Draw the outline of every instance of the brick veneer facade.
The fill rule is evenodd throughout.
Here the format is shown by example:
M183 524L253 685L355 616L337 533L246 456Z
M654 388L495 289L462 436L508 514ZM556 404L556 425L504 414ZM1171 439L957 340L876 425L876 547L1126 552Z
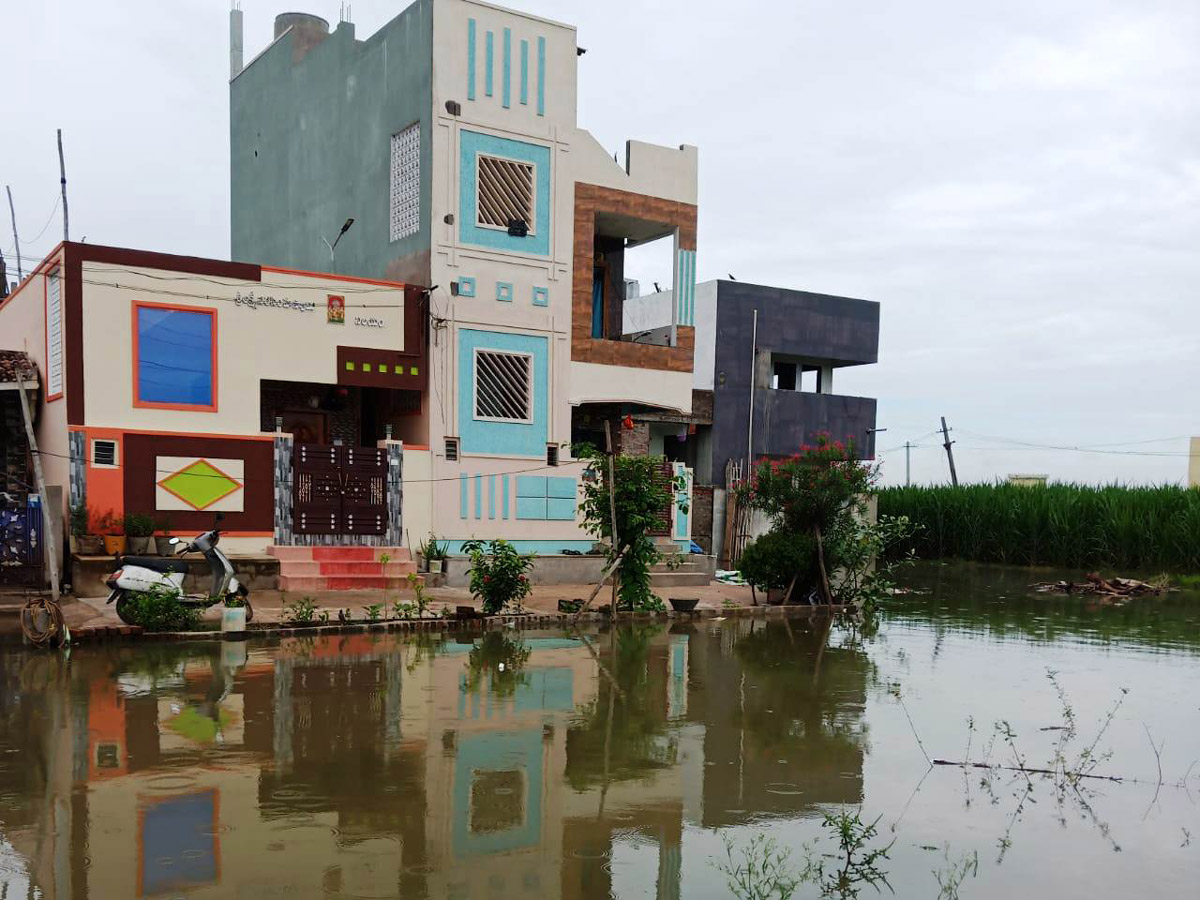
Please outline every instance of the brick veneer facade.
M697 209L695 205L577 182L575 192L571 359L576 361L681 372L692 372L695 340L694 327L682 326L677 327L677 347L665 347L614 340L596 339L591 336L592 279L595 242L595 217L598 212L608 212L678 227L680 231L680 249L694 250L696 246Z
M692 538L707 554L713 553L713 508L714 500L713 487L693 484L693 489L691 503L691 516Z

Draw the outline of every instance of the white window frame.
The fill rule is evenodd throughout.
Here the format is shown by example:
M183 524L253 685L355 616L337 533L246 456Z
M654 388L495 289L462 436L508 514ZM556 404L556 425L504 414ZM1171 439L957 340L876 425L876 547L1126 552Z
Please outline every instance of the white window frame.
M92 468L107 469L116 469L120 468L120 444L117 440L109 439L95 438L91 440L91 452L89 456L89 463ZM113 445L113 464L99 463L96 460L96 445L101 442Z
M477 421L517 424L534 424L534 367L535 363L533 354L524 352L502 350L483 347L474 349L473 353L472 384L472 418ZM502 356L520 357L528 360L527 401L528 417L523 419L498 417L480 416L478 410L479 357L481 353Z
M65 384L65 365L63 339L63 299L61 269L56 267L46 275L46 342L47 398L58 398L63 395Z
M492 225L481 221L480 210L480 186L481 180L480 160L484 157L500 161L529 167L531 175L530 219L527 223L527 236L535 236L538 204L538 179L537 164L526 160L495 153L477 151L475 159L475 190L476 198L474 220L474 227L507 233L507 225L502 226Z

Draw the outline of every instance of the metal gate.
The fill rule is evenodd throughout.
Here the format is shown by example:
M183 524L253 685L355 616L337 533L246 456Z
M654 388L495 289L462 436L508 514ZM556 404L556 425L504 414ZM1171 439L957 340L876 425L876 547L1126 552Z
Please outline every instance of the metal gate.
M41 589L43 585L44 551L42 544L42 512L40 503L29 502L37 498L7 494L0 495L0 585Z
M387 449L314 444L296 444L294 461L294 530L296 534L383 535L387 530Z

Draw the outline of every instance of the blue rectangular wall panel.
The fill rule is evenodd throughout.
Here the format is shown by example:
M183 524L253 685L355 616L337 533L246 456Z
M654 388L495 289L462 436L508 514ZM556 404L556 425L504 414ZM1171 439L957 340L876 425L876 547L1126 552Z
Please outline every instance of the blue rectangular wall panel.
M478 474L474 476L474 486L475 502L474 511L475 513L474 518L478 520L482 518L482 475Z
M511 108L511 50L512 38L511 29L506 27L503 31L502 56L502 107Z
M508 475L504 475L502 479L502 519L509 519L510 483Z
M458 402L459 408L458 421L462 453L498 455L544 459L549 421L548 398L548 340L545 336L486 331L477 329L460 329L459 334L458 359L459 391ZM486 349L529 354L533 359L532 421L528 423L487 421L475 419L473 410L475 349Z
M537 37L537 63L538 67L537 78L537 115L545 116L545 90L546 68L546 37Z
M460 474L460 518L466 520L469 514L468 501L468 486L466 474Z
M519 101L521 105L528 105L528 77L529 55L529 42L523 39L520 43L520 76Z
M485 94L489 97L493 96L494 82L494 33L490 30L485 33L485 73L484 77L485 85Z
M531 497L544 499L547 495L547 488L546 483L548 479L544 476L536 476L522 475L517 477L517 498L524 498Z
M549 305L549 292L548 287L533 287L532 292L532 302L534 306L545 307Z
M575 516L575 498L567 499L550 498L546 501L547 509L546 518L550 520L574 520Z
M550 204L551 188L551 154L548 146L504 138L463 129L460 133L460 194L458 215L459 239L463 243L495 250L541 256L549 255L549 238L552 225ZM532 164L534 168L535 200L533 231L524 237L511 236L506 230L479 227L477 223L477 160L480 153L499 156Z
M546 477L547 485L546 496L552 498L565 498L574 500L576 496L576 479L572 477Z
M547 502L546 498L524 497L518 496L516 503L516 519L521 520L545 520L547 516Z
M477 27L475 18L469 18L468 22L467 43L467 99L472 101L476 99L476 27Z
M488 475L488 519L496 519L496 477L493 473Z

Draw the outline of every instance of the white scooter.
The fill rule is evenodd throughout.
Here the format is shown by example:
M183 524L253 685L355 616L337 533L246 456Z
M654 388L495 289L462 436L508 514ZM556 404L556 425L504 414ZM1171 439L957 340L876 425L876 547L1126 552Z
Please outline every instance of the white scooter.
M184 593L184 582L188 569L188 562L173 558L138 556L117 557L118 568L104 580L111 590L107 603L116 602L116 611L121 620L128 624L138 624L130 614L131 594L161 588L171 592L183 605L204 609L216 604L237 599L245 609L247 623L253 618L248 589L239 583L229 560L217 546L221 534L219 526L224 516L218 513L214 529L198 536L193 542L184 544L179 538L172 538L170 542L176 549L176 555L191 552L201 552L209 563L212 574L212 584L208 595Z

